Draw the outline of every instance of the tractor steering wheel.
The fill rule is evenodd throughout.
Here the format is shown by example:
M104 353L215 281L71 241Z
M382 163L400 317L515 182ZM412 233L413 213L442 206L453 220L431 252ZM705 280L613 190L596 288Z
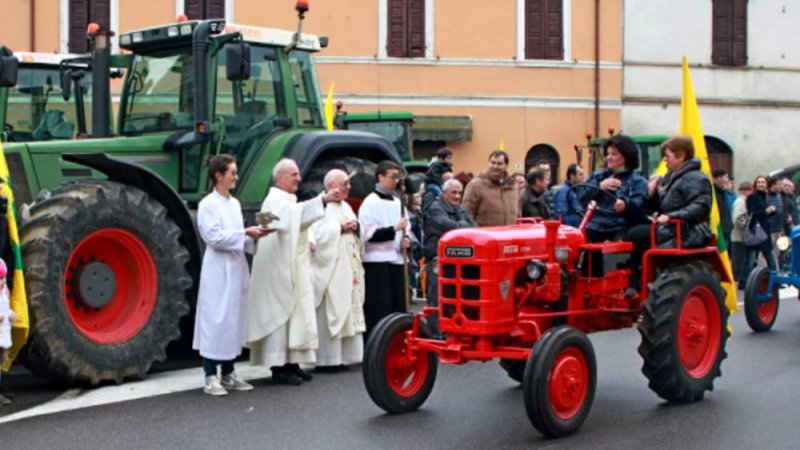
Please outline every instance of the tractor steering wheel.
M612 194L595 185L586 183L582 183L571 186L566 193L567 199L567 209L568 213L575 212L582 217L586 214L588 204L591 199L587 199L586 203L581 202L582 193L593 190L611 198L616 203L617 197ZM581 209L576 211L574 205L569 201L570 195L575 190L579 205ZM609 213L616 214L616 211L612 208L599 206L599 201L595 211L603 211Z

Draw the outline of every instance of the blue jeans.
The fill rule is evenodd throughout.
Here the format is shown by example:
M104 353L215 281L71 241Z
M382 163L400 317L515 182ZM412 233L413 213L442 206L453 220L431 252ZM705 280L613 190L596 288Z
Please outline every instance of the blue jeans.
M743 264L741 267L741 276L739 280L739 288L744 289L748 278L752 270L758 254L760 251L767 263L768 268L771 270L777 270L777 269L771 243L769 241L766 243L758 247L749 248L745 247L746 252Z
M234 360L226 361L217 361L205 358L203 358L203 369L206 376L217 376L217 365L221 365L221 372L222 376L231 374L234 370Z

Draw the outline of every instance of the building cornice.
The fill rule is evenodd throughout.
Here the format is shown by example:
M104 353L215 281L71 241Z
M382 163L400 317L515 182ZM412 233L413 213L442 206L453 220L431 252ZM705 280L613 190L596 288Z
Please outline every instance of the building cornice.
M423 66L449 66L472 67L510 67L535 68L582 69L594 69L595 63L591 61L562 61L540 60L527 60L523 61L500 59L454 58L441 58L437 59L415 58L363 57L339 56L326 56L317 54L314 60L319 64L350 64L373 65L400 65ZM600 68L604 70L622 70L622 64L615 62L600 62Z

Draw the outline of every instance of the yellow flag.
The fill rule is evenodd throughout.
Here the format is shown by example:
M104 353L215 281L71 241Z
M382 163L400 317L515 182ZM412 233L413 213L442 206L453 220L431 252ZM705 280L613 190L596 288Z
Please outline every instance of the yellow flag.
M12 325L12 346L9 352L9 359L1 369L8 372L14 359L27 340L29 329L29 320L22 262L19 241L13 194L11 187L11 181L8 167L2 145L0 142L0 176L6 181L3 185L2 192L8 200L8 209L6 213L9 231L9 238L13 250L15 261L13 273L9 272L8 277L13 277L13 289L10 293L10 301L11 309L17 314L17 320Z
M683 85L680 118L680 133L691 137L695 150L695 157L699 159L702 165L701 169L708 177L713 187L713 180L703 133L696 99L688 67L687 59L683 55L682 61ZM732 271L727 244L724 240L717 202L714 189L711 188L712 201L710 227L717 239L717 245L726 271L729 279L733 280ZM738 311L736 292L734 284L726 281L722 286L726 294L725 303L731 313Z
M335 84L334 82L331 82L328 92L327 98L325 103L324 108L326 123L326 128L329 132L334 130L334 114L333 95Z

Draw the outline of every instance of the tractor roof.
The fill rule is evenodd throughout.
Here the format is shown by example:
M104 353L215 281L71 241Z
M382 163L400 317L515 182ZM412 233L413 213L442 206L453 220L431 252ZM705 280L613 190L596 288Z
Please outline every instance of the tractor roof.
M70 54L44 53L40 52L15 52L14 56L19 60L20 64L38 64L54 66L58 66L64 59L69 59L79 58L86 55Z
M120 47L137 53L149 53L161 51L168 48L191 46L193 30L202 22L193 20L136 30L124 33L120 36ZM291 44L295 33L290 31L246 25L234 24L226 24L222 19L212 20L212 35L219 36L239 31L246 42L286 47ZM297 47L309 51L317 51L321 48L319 38L315 35L303 33Z

